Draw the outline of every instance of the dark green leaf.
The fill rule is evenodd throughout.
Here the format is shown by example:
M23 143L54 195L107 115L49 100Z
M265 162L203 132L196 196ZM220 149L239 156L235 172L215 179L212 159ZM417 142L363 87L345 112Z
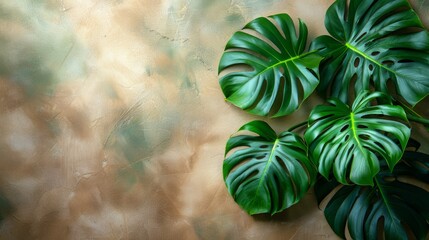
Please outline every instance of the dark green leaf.
M332 95L347 103L349 96L349 89L354 89L357 94L363 90L368 90L373 86L378 91L387 93L390 79L396 88L397 93L403 97L410 105L415 105L429 93L429 34L423 27L418 17L406 0L351 0L348 6L346 0L338 0L328 9L325 20L325 25L331 36L322 36L315 39L311 45L311 50L320 49L320 54L327 58L321 63L320 70L321 82L319 86L320 92L325 93L330 89Z
M404 155L403 161L398 163L393 172L390 171L386 164L380 163L382 169L377 175L375 179L375 185L372 187L365 187L356 185L352 186L343 186L339 183L335 181L327 181L324 177L320 177L315 186L315 191L318 202L322 202L333 191L338 190L329 201L324 211L327 220L334 232L341 237L345 238L346 223L352 239L379 239L379 233L382 232L386 239L399 239L397 240L409 239L409 232L417 239L426 239L429 228L429 205L427 204L429 200L429 193L428 191L410 183L410 179L419 180L429 184L429 175L428 171L429 159L429 155L415 152L407 151ZM407 182L400 180L405 177L409 178ZM378 223L382 223L380 229Z
M330 105L321 105L314 108L309 117L309 127L304 135L309 147L309 157L318 167L319 172L328 179L332 171L337 181L347 185L349 181L362 185L372 185L374 176L380 171L379 158L384 159L391 170L401 158L404 151L410 135L410 130L408 126L398 120L406 121L406 116L404 111L401 107L392 105L371 105L370 103L376 99L389 102L389 98L384 94L379 92L371 93L365 91L358 95L351 108L336 98L328 100Z
M299 34L298 36L292 20L286 13L263 18L257 18L246 25L242 31L236 32L228 42L219 64L219 73L237 66L239 69L228 73L220 79L220 84L227 101L253 114L266 116L270 114L274 117L281 116L291 113L299 107L302 101L308 97L314 90L319 82L317 74L321 57L314 53L305 52L307 37L307 28L303 22L299 21Z
M226 147L225 156L234 149L239 147L225 159L223 166L223 174L226 185L230 193L238 204L247 212L251 214L267 213L274 214L283 210L296 203L302 198L314 181L316 174L316 170L314 166L307 158L307 147L303 139L294 133L290 132L284 132L277 136L273 129L267 123L260 121L252 121L239 129L256 133L256 136L246 135L240 135L231 137L227 143Z

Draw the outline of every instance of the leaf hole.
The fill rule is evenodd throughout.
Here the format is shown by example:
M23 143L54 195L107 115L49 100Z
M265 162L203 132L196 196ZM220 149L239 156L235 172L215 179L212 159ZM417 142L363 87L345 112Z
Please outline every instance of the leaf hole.
M356 42L358 42L368 33L366 32L362 33L357 39Z
M262 34L254 30L250 29L243 29L242 32L244 32L255 37L260 39L267 43L271 47L277 52L278 52L280 55L281 51L272 41Z
M261 145L260 148L263 149L270 147L267 145Z
M383 24L384 21L394 16L395 15L404 11L408 11L409 9L409 7L404 6L401 6L397 7L392 11L387 12L387 13L377 19L377 21L372 25L374 26L378 26L379 24ZM377 2L379 1L375 1L373 2Z
M371 64L370 63L368 67L370 71L373 71L374 70L374 66Z
M279 111L282 106L284 99L285 93L285 89L286 81L284 77L283 76L280 78L280 82L279 86L278 91L273 93L274 94L276 94L274 103L273 104L269 112L269 115L275 115ZM282 69L284 73L284 69L282 67Z
M349 1L346 1L346 6L344 10L343 20L346 22L348 22L349 11L349 7L350 3Z
M350 136L348 135L346 135L344 139L345 143L346 142L349 140Z
M396 86L395 81L393 81L393 79L389 77L386 81L386 86L387 90L384 90L388 93L394 98L397 99L401 99L399 95L398 94L398 90ZM390 104L390 101L380 102L380 104ZM380 100L382 99L378 99Z
M359 67L360 62L360 58L358 57L356 57L354 63L354 67L357 67L355 68Z
M228 173L228 175L234 172L243 166L248 160L245 160L241 161L232 167Z
M281 185L283 185L279 179L277 175L278 174L274 174L273 176L274 180L275 188L277 188L272 190L274 191L270 191L270 195L272 204L271 205L272 207L277 205L281 205L282 201L283 202L284 195L279 193L284 186ZM280 189L281 190L277 192L277 189ZM280 204L278 204L279 202ZM277 210L276 208L275 210Z
M283 160L278 156L275 156L276 160L288 177L291 175L291 174L288 169ZM293 188L294 193L297 193L298 191L297 187L294 181L291 181L291 184Z
M313 69L307 68L307 69L314 77L318 77L318 75Z
M227 75L236 72L251 72L255 70L254 68L249 65L245 64L232 64L234 65L229 65L227 66L219 72L219 78L222 78Z
M353 148L354 147L349 147L347 150L346 156L347 155L348 156L352 154Z
M377 142L375 142L375 143L379 148L384 149L383 145L381 143Z
M349 103L350 105L353 98L354 100L356 96L355 87L351 87L354 86L356 86L356 83L358 78L357 74L355 74L351 77L350 82L348 88L348 97Z
M300 98L299 101L303 100L302 99L301 95L302 96L304 96L304 88L302 84L296 84L297 85L298 97ZM297 77L296 76L295 81L298 83L300 83L301 82L299 78Z
M324 120L325 119L330 118L335 115L333 114L329 114L324 116L323 116L316 119L315 122L318 121Z
M384 65L388 67L392 67L390 66L394 65L394 61L390 60L384 60L386 61L382 61L382 65Z
M254 158L257 160L261 160L265 158L265 156L261 155L263 156L258 156Z
M282 37L286 40L288 40L286 35L285 34L285 33L281 27L278 21L271 16L272 17L268 17L267 20L268 20L275 26ZM296 33L296 32L297 31L293 32ZM296 25L295 28L296 30Z
M384 223L385 221L384 216L381 216L377 222L377 238L375 239L385 239Z
M415 61L408 59L402 59L404 60L399 60L398 63L412 63Z
M346 167L346 171L344 172L349 173L351 172L352 165L352 161L349 161L349 162ZM350 176L350 174L346 174L346 182L351 183ZM356 158L355 154L351 154L353 155L352 159L356 159Z
M235 152L237 151L241 151L249 148L251 146L245 145L239 145L241 146L237 146L229 151L226 155L226 157L230 156L231 155Z
M379 51L375 51L371 53L371 56L377 56L381 53Z
M241 181L244 182L249 179L251 179L257 175L258 175L259 171L258 170L254 170L253 172L252 170L252 173L248 175L245 179L246 180Z
M256 57L261 59L262 60L266 62L270 60L269 59L268 57L263 55L259 53L254 51L255 50L248 49L237 47L230 47L225 50L225 53L230 52L242 52ZM242 63L244 64L242 65L248 65L246 64Z
M257 93L258 95L257 97L251 106L245 109L246 110L252 110L258 107L258 105L263 98L266 93L267 87L267 80L263 80L261 88L259 92Z
M275 156L276 161L278 162L282 169L283 170L288 173L288 170L285 164L282 159L278 156Z
M388 50L393 51L403 51L407 52L411 50L413 50L405 47L393 47Z
M360 124L359 125L358 123L357 128L362 129L368 129L368 126Z
M340 132L342 132L346 131L349 127L349 125L347 124L343 126L340 130Z
M370 139L370 136L369 136L365 134L359 134L359 138L363 140L365 140L365 141Z

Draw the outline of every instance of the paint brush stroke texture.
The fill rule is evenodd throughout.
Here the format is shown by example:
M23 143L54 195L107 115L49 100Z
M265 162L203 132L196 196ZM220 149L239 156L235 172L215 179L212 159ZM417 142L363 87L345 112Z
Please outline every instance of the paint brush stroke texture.
M225 44L233 32L255 17L287 11L294 18L302 18L310 28L311 38L324 32L323 21L325 10L334 1L328 0L309 1L181 0L174 1L124 0L80 0L12 1L0 0L0 220L0 235L2 239L275 239L337 239L318 210L312 192L299 204L272 218L247 216L233 201L226 191L221 174L225 142L241 125L255 118L224 102L217 80L217 64ZM283 120L270 120L278 132L282 126L294 124L306 118L309 110L318 100L311 98L301 111ZM429 8L426 1L412 1L424 17Z

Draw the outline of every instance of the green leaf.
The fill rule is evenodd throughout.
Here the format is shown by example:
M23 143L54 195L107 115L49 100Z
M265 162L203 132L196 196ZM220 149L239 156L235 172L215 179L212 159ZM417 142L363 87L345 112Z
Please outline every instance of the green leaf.
M284 132L277 136L273 129L266 123L262 121L254 121L244 125L239 131L246 130L254 133L257 135L239 135L231 137L227 143L226 148L225 155L235 149L225 160L223 164L223 174L225 182L229 192L235 200L244 210L250 214L268 213L273 214L280 212L298 202L304 195L312 184L317 173L315 168L307 157L307 147L303 139L296 134L291 132Z
M379 233L382 232L386 239L410 239L407 232L412 233L411 239L426 239L429 228L429 205L427 204L429 199L429 192L409 182L419 180L429 184L429 155L417 152L405 151L403 161L398 163L393 172L390 171L386 164L380 163L382 169L377 175L375 179L375 185L372 187L365 187L356 185L352 186L341 186L337 181L329 181L321 177L317 182L315 186L316 198L320 204L331 192L337 191L329 201L324 210L325 216L331 227L338 236L345 238L346 224L353 239L379 239ZM400 180L407 178L407 182Z
M399 120L406 121L406 116L404 111L401 107L392 105L370 105L371 101L378 99L386 102L390 100L388 96L380 92L371 93L364 91L357 96L351 108L336 98L328 100L330 105L321 105L314 108L309 117L309 127L304 135L309 147L309 157L318 167L319 172L328 179L332 171L335 178L340 182L344 184L351 182L362 185L373 185L373 177L380 171L379 158L384 159L392 170L401 157L404 151L410 135L410 128Z
M320 66L320 77L321 81L319 87L320 92L325 93L330 89L330 95L338 98L345 102L349 100L349 89L354 89L357 94L363 90L369 90L372 86L378 91L388 93L389 80L396 88L397 93L413 106L429 94L429 33L423 27L421 22L406 0L351 0L348 6L346 0L338 0L326 11L325 25L328 31L332 36L320 36L313 41L310 48L319 52L325 59Z
M300 105L315 89L318 84L318 67L322 58L317 54L310 52L305 52L307 39L307 26L299 20L299 35L297 35L292 19L286 14L279 14L264 18L257 18L246 25L243 30L235 33L228 42L219 64L219 73L230 69L229 73L220 78L220 84L227 101L253 114L265 116L269 115L275 117L287 115L296 110Z

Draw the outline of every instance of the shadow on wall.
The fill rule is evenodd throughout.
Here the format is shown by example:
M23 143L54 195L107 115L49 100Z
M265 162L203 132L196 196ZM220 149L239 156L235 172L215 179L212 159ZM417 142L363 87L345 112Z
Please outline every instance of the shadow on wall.
M5 219L13 210L13 208L10 202L0 194L0 226L3 219Z

